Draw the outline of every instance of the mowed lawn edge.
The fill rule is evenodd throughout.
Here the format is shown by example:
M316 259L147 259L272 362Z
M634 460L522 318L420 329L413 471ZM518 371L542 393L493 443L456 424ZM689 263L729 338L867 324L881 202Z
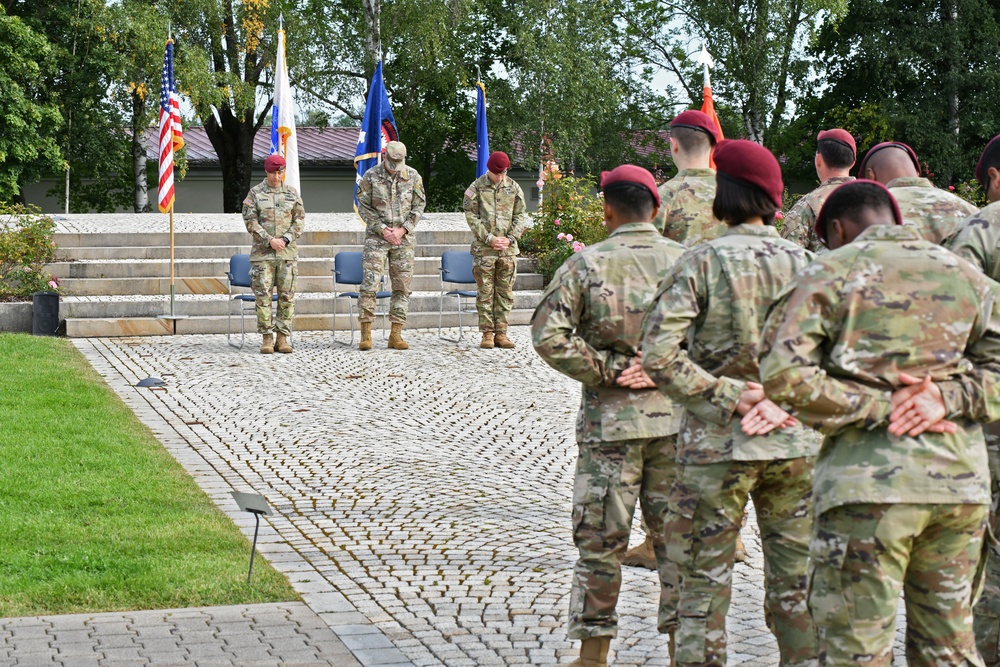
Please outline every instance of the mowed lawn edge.
M212 501L67 340L0 333L0 617L262 603L300 599L286 579L258 556L250 586L246 582L251 545L226 515Z

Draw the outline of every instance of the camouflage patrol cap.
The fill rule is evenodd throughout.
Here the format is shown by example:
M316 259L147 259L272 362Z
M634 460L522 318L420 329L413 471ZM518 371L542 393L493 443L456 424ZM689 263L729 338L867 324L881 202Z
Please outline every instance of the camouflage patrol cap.
M997 135L987 144L976 166L975 174L977 179L985 190L987 189L988 171L990 167L995 167L1000 168L1000 135Z
M814 226L814 231L823 244L827 248L826 227L827 219L839 217L844 213L865 204L876 205L889 205L896 225L903 225L903 219L899 205L889 189L879 182L866 179L859 179L842 184L836 188L826 200L817 217Z
M708 134L713 145L719 141L719 130L708 115L698 110L686 110L677 115L670 123L670 127L682 127L696 130Z
M917 156L914 150L909 146L900 142L884 142L876 145L869 149L860 165L858 174L859 178L864 178L865 172L869 159L878 152L890 148L894 148L905 151L909 156L915 168L918 175L920 175L922 170Z
M405 163L405 159L407 151L405 145L398 141L392 141L387 144L385 151L385 156L386 166L395 171L400 169Z
M842 145L850 149L855 158L857 154L856 143L852 135L844 129L838 128L831 128L831 129L820 131L817 136L817 141L833 141Z

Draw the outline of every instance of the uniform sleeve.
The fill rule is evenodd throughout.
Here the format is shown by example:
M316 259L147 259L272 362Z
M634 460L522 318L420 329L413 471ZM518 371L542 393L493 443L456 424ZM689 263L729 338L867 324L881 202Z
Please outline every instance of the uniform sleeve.
M426 205L426 197L421 176L413 170L409 171L415 179L413 190L413 195L409 214L402 224L408 234L413 234L416 225L423 215Z
M468 226L478 241L487 245L493 240L493 236L483 223L480 216L480 201L479 192L473 183L465 192L463 203L463 208Z
M995 280L1000 278L1000 255L997 251L997 235L989 221L976 214L965 219L952 236L944 241L943 245L951 251L973 264L988 276Z
M366 225L366 233L371 236L382 236L382 222L381 217L378 212L372 205L372 190L373 186L371 180L368 176L369 170L362 178L357 190L358 210L359 215Z
M515 183L516 191L512 214L512 223L507 235L515 240L519 240L526 229L527 225L526 205L523 190L520 186Z
M1000 419L1000 302L1000 285L992 281L987 281L982 307L973 328L965 356L972 366L971 372L938 383L949 417L963 416L981 423L987 423Z
M838 302L835 288L823 276L822 270L817 270L815 281L799 275L775 304L766 321L762 335L761 378L765 393L770 399L788 409L807 426L827 434L834 433L848 426L872 427L887 424L890 411L890 392L844 378L829 375L822 367L823 349L838 343L836 324L841 319L835 311Z
M746 384L742 381L713 375L692 360L684 347L690 329L694 326L699 315L708 305L708 287L721 277L711 275L710 255L700 249L685 254L667 277L663 280L644 320L642 346L643 368L660 390L678 402L701 419L720 424L727 424L733 417L739 397Z
M532 339L535 350L546 363L559 372L588 386L617 387L616 379L630 363L630 358L626 355L609 350L599 350L592 345L579 333L580 325L590 309L586 295L587 285L587 272L585 262L577 255L566 262L558 269L536 308L532 320Z
M292 223L287 233L293 242L300 238L304 231L305 214L303 201L300 195L298 195L292 209Z
M811 250L810 245L812 235L810 226L816 222L812 214L812 210L808 205L807 198L803 196L784 217L781 233L782 238L793 242L804 248Z
M271 238L259 222L259 210L254 190L251 190L248 194L243 203L242 214L247 231L252 235L255 241L266 243L270 242Z

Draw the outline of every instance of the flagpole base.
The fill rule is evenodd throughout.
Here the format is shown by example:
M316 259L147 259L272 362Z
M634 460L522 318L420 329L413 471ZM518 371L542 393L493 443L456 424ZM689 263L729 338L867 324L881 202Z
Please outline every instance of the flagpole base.
M171 321L172 325L172 334L176 336L177 330L177 320L189 319L190 315L166 314L162 315L158 315L156 319L163 320L167 320Z

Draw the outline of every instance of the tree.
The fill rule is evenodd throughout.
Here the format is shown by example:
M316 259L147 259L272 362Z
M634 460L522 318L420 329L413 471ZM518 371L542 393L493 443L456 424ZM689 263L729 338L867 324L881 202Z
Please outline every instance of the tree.
M816 127L839 124L869 139L859 144L860 151L883 139L908 142L944 184L970 178L980 151L1000 126L1000 6L987 0L854 0L838 29L822 29L814 50L818 71L828 86L822 99L803 106Z
M7 15L5 8L0 6L0 62L5 63L0 70L0 202L24 201L21 190L24 185L39 180L44 174L63 170L65 163L55 137L63 121L57 106L44 97L44 81L54 68L51 50L44 36L32 30L19 17Z
M206 133L219 159L223 177L223 210L228 213L239 212L251 184L254 136L270 115L274 60L279 7L265 0L171 0L171 15L177 32L177 79L181 92L189 97L205 128Z

